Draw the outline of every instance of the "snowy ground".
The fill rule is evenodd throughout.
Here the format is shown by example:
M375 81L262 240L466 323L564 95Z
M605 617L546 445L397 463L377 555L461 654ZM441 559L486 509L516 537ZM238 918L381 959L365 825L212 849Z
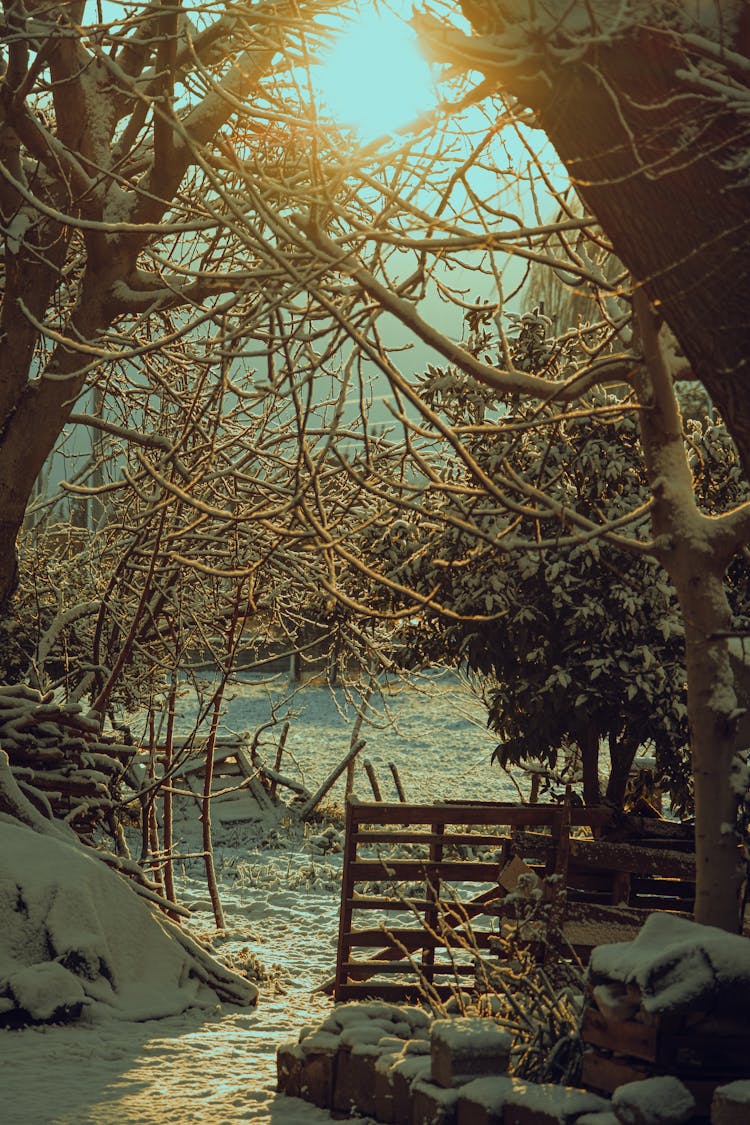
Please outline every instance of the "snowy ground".
M181 900L191 908L196 927L239 961L257 958L267 975L256 1009L225 1008L142 1023L99 1022L94 1024L0 1032L1 1088L0 1120L18 1125L136 1125L199 1122L209 1125L245 1121L292 1125L330 1121L329 1115L304 1102L275 1095L275 1046L295 1038L303 1025L318 1022L332 1002L316 988L331 975L335 957L341 858L335 850L322 856L312 854L311 834L283 816L256 824L215 817L216 857L227 929L216 935L201 869L193 859L178 864ZM488 766L493 740L484 727L484 710L461 684L434 675L417 690L392 690L360 731L368 743L363 754L373 763L386 799L396 798L387 763L396 763L409 801L451 798L515 799L517 793L506 775ZM325 687L305 686L294 699L284 769L314 790L347 751L354 714L341 690L333 700ZM242 684L228 704L223 733L251 731L268 720L272 704L284 715L285 680ZM185 854L197 850L197 823L191 802L185 801L186 817L178 825ZM365 775L359 766L354 790L365 799L371 796ZM342 780L331 793L333 803L343 800ZM187 703L180 723L187 732L190 716ZM385 720L386 705L395 725Z

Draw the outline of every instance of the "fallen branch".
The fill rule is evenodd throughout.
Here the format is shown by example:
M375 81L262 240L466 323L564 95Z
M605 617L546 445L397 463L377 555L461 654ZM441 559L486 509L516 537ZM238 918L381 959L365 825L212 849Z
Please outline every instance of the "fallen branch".
M301 818L307 820L347 767L355 758L366 744L366 740L362 739L355 742L341 761L326 779L313 796L308 799L299 810Z

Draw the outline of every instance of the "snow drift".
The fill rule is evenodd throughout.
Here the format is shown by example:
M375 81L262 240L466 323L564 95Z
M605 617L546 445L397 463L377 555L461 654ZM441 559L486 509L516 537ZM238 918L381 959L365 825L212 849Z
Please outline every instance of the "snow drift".
M134 893L126 881L82 848L55 835L44 834L0 816L0 916L4 917L0 937L0 1025L15 1026L28 1023L76 1019L83 1012L131 1020L145 1020L178 1014L193 1006L212 1007L220 1001L216 993L202 978L194 950L175 940L174 927ZM258 992L249 981L244 999L252 1003Z

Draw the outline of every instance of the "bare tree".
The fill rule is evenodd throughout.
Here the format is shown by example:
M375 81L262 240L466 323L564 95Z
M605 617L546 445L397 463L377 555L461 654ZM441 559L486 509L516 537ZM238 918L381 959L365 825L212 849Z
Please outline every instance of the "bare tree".
M507 472L472 473L507 512L530 503L577 537L606 535L613 545L649 551L665 567L676 589L685 625L689 716L695 785L698 862L697 918L735 929L741 873L734 830L746 766L736 741L739 718L731 637L735 628L724 582L725 568L750 535L750 509L747 504L710 516L697 505L674 389L675 378L700 379L710 391L748 467L746 410L741 390L747 359L747 261L735 251L749 218L745 150L748 71L740 4L717 5L693 18L667 4L655 12L590 5L584 15L561 4L538 16L523 4L472 4L477 35L469 36L430 15L417 23L434 56L464 71L484 71L486 83L463 93L462 103L479 102L495 88L508 91L505 101L484 103L487 127L450 150L429 137L420 160L412 148L407 160L394 149L387 183L351 167L347 196L332 168L318 180L314 194L300 190L286 226L296 261L329 265L310 297L322 301L357 351L353 363L368 362L386 377L395 396L391 411L413 453L416 435L439 434L465 465L471 460L460 436L429 404L377 326L385 314L465 376L504 394L567 408L598 382L631 387L642 424L643 449L651 488L652 538L635 545L613 525L564 510ZM561 271L562 254L566 276L596 289L605 324L584 361L560 375L524 369L514 362L501 329L496 347L482 351L457 342L460 328L430 314L425 295L436 289L449 306L502 318L504 264L511 255ZM547 224L512 213L487 175L506 165L496 140L501 120L514 121L522 145L529 146L529 127L545 129L595 218L577 216L559 195L557 219ZM310 528L343 565L364 566L314 511L305 510ZM620 259L633 276L607 277L573 232L581 231ZM422 466L433 487L450 487L449 475L428 467L423 454ZM537 185L555 186L537 162Z
M482 489L508 518L529 511L554 540L600 541L657 557L676 588L686 629L688 700L696 794L699 919L735 928L740 874L734 833L743 763L736 755L738 713L730 641L734 623L724 585L725 567L750 534L748 505L710 517L697 506L674 390L674 378L700 378L720 409L748 468L750 426L741 390L747 359L747 261L735 253L749 216L744 145L748 74L741 4L727 2L692 20L678 7L549 6L486 2L464 5L477 33L469 36L451 25L452 4L417 23L434 56L469 76L436 118L384 147L342 148L339 137L314 127L308 99L288 59L305 62L311 15L327 5L254 5L196 28L175 11L133 13L120 25L81 30L66 11L12 16L0 167L6 234L3 436L0 457L4 598L13 585L11 548L34 478L90 372L119 372L137 390L129 364L182 347L186 365L208 372L217 356L233 356L219 395L248 393L232 379L239 363L265 363L270 394L285 394L296 452L279 454L270 435L264 453L282 471L263 500L235 505L235 488L268 479L212 438L206 471L224 496L223 504L194 499L197 461L181 479L182 438L142 436L138 424L123 427L140 451L139 468L152 489L244 535L242 519L292 547L284 557L316 583L322 613L362 610L341 581L343 571L367 569L354 544L379 503L421 508L426 490L456 488L444 450L471 475L471 489ZM489 473L473 460L462 432L426 399L413 369L446 360L472 396L485 386L512 401L521 397L561 412L587 407L582 397L596 384L617 384L638 411L652 496L645 507L612 520L569 510L501 464ZM596 293L597 330L583 329L584 354L572 364L528 367L515 359L502 318L520 262L546 266ZM529 142L540 125L554 144L590 214L577 214ZM631 275L607 275L589 246L615 253ZM535 542L513 543L505 521L492 539L499 549L536 550ZM458 342L467 312L493 330ZM391 417L392 433L373 435L373 402ZM649 537L631 534L646 513L653 519ZM410 585L380 572L380 579L406 594ZM506 123L515 138L512 158L500 129ZM389 346L385 326L396 322L400 337ZM168 371L154 393L170 395ZM434 607L437 590L415 600ZM423 350L411 361L403 340Z
M241 341L262 334L270 311L299 288L264 249L274 236L251 190L254 162L280 168L299 151L307 128L301 119L297 141L284 101L295 86L294 64L304 65L313 16L339 6L324 0L302 4L278 2L182 11L179 5L129 5L103 22L80 2L41 7L18 0L7 7L3 31L5 53L0 130L0 207L4 239L0 361L0 604L5 605L16 582L14 547L34 483L84 387L98 373L102 409L116 416L115 372L132 381L150 357L169 354L187 333L193 334L193 361L241 350Z

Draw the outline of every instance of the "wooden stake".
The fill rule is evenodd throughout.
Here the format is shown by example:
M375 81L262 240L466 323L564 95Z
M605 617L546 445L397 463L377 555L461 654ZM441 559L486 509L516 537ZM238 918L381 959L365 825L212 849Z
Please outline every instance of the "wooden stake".
M290 723L287 719L282 729L276 754L274 766L274 772L278 774L280 770L284 750L286 741L290 727ZM277 781L274 778L270 784L270 796L275 802L276 796Z
M394 762L389 763L389 768L393 777L398 796L401 803L406 803L405 795L398 771Z
M372 764L369 760L365 760L363 764L371 786L374 798L376 802L382 802L382 797Z

